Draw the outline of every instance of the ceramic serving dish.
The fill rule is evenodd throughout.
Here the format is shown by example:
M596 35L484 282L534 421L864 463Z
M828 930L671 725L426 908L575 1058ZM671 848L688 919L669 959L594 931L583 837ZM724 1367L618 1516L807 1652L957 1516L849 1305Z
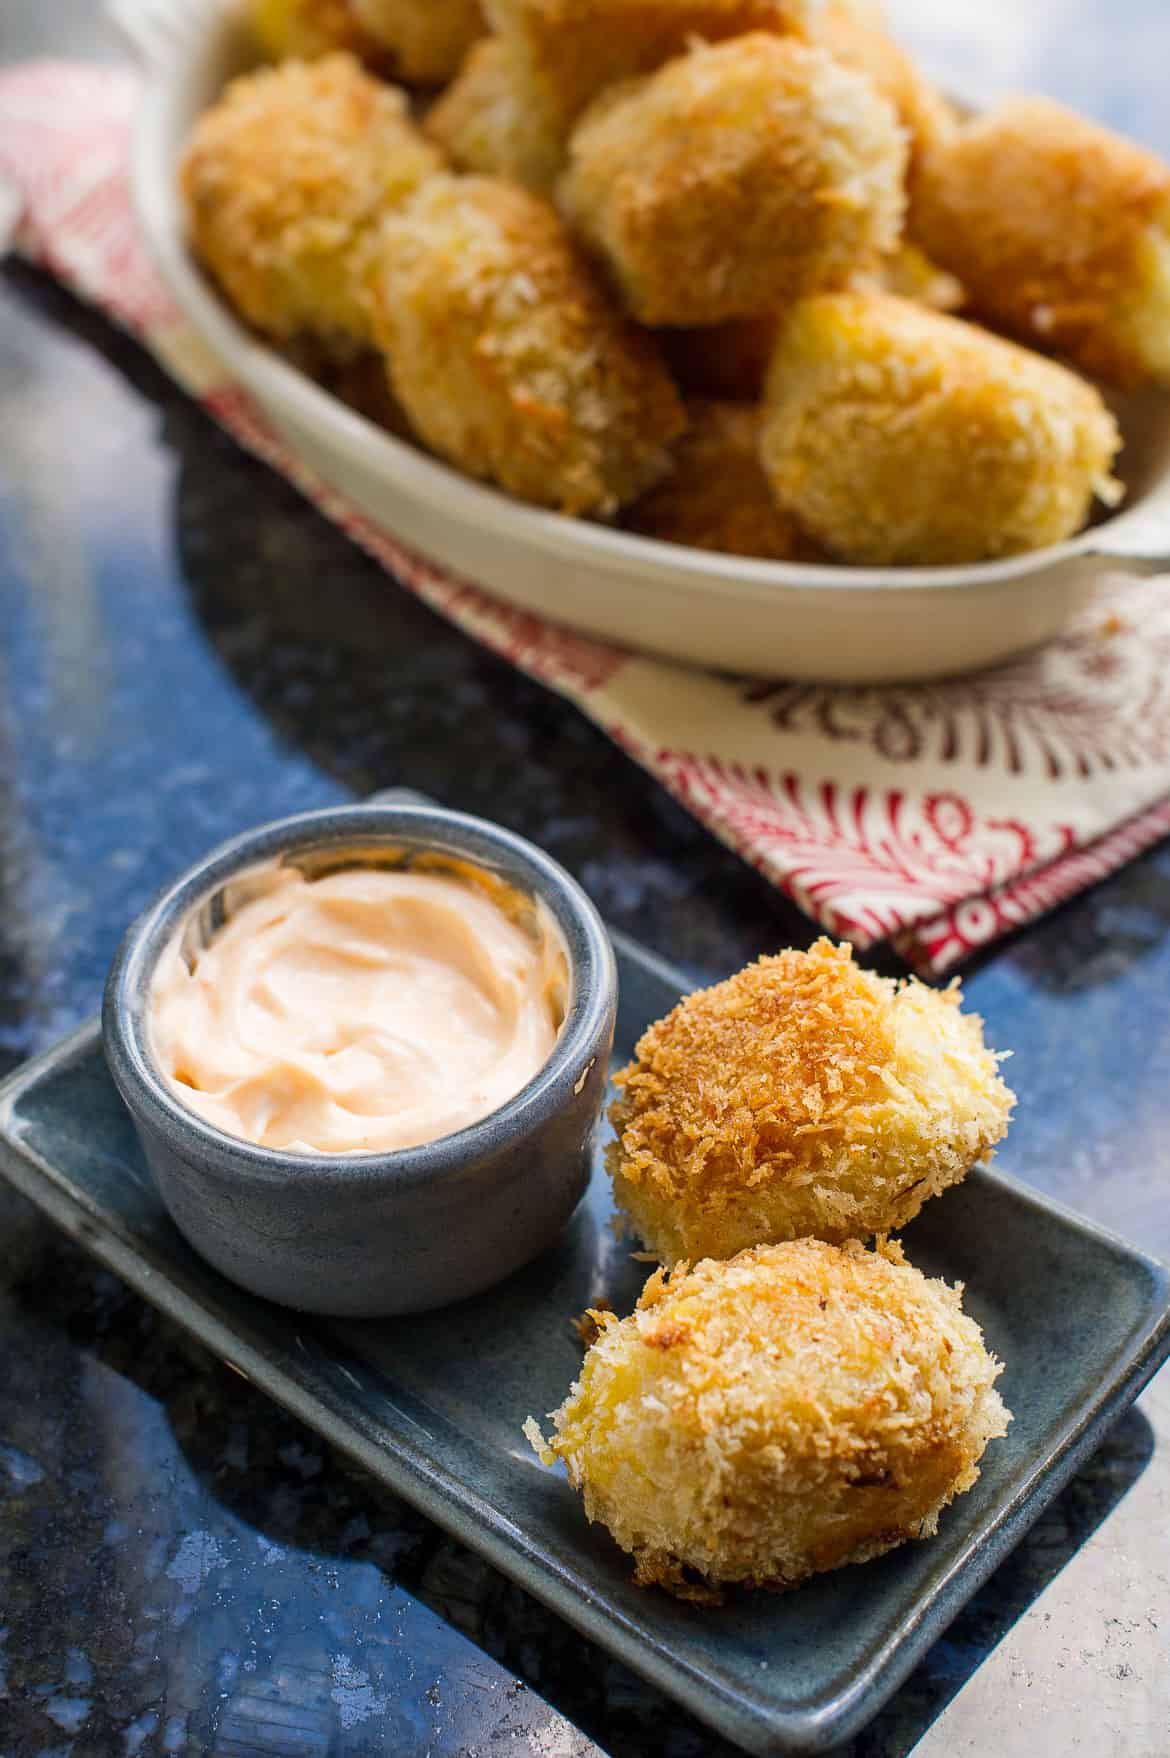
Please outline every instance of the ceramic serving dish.
M143 236L178 306L233 379L249 390L277 430L322 478L415 551L515 604L602 637L670 657L745 673L859 681L911 679L985 666L1050 639L1089 599L1107 558L1124 567L1170 567L1170 396L1150 393L1114 402L1126 437L1121 469L1130 491L1124 509L1069 542L1035 553L976 566L884 570L788 564L721 556L659 542L535 509L467 478L359 416L252 336L200 272L188 252L176 182L178 158L195 120L248 57L236 0L114 0L114 12L144 71L134 136L131 178Z
M1000 1389L1015 1415L1007 1436L988 1447L976 1486L944 1512L936 1538L904 1546L875 1562L822 1576L787 1594L731 1594L721 1608L689 1606L631 1585L629 1560L585 1515L562 1475L539 1466L520 1430L526 1416L554 1409L579 1371L582 1350L568 1319L603 1300L628 1312L647 1272L612 1235L609 1182L598 1162L586 1201L552 1248L497 1288L437 1313L390 1321L339 1322L299 1316L245 1294L188 1249L169 1219L91 1027L14 1074L0 1091L0 1176L6 1176L82 1245L226 1361L576 1626L743 1748L759 1754L826 1752L858 1732L1092 1451L1170 1350L1170 1279L1164 1266L1008 1178L980 1169L926 1208L903 1234L909 1256L928 1274L966 1282L965 1304L1006 1366ZM626 1060L645 1025L672 1007L690 983L634 944L615 935L621 993L614 1054Z
M567 1222L589 1182L592 1140L604 1092L616 1004L616 973L606 932L584 892L554 861L521 838L479 819L427 805L368 804L303 814L238 837L207 856L150 906L126 934L107 983L102 1024L110 1070L135 1123L159 1190L176 1224L204 1258L245 1288L299 1310L349 1316L417 1312L470 1296L514 1271L546 1247ZM354 862L407 864L420 853L472 864L549 909L569 953L569 988L565 1018L548 1062L518 1094L478 1123L415 1147L380 1153L313 1154L261 1147L219 1130L187 1107L161 1076L150 1046L149 995L159 957L178 935L202 943L223 920L225 895L251 869L279 861L311 873Z

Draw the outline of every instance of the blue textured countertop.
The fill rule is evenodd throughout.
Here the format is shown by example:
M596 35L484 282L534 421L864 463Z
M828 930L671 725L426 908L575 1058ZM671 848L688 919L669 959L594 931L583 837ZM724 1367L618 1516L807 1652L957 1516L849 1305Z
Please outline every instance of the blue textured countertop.
M709 837L573 709L466 641L407 596L177 394L133 346L30 270L0 272L0 1060L7 1067L93 1011L120 930L155 888L215 840L270 816L404 782L535 838L581 878L607 917L677 961L714 975L811 932L806 921ZM507 1751L696 1758L725 1748L472 1556L364 1480L94 1266L0 1185L0 1752L7 1758L76 1754L447 1754ZM1091 1752L1095 1758L1161 1758L1170 1748L1170 1399L1164 1375L911 1679L849 1758ZM1170 851L1163 847L999 950L968 976L995 1042L1015 1046L1012 1080L1023 1098L1003 1165L1170 1258ZM1041 86L1170 151L1162 82L1170 62L1170 8L1137 1L904 0L892 7L935 71L978 96L1018 84ZM0 54L114 52L84 0L3 0Z

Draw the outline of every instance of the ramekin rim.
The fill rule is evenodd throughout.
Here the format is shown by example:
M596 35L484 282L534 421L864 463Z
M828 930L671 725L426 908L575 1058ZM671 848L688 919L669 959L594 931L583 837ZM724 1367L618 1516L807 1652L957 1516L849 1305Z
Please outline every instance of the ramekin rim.
M176 1145L187 1156L200 1147L206 1165L257 1183L298 1181L331 1186L392 1181L404 1187L431 1182L536 1130L565 1105L616 1008L616 965L610 941L595 905L572 875L536 844L493 821L442 806L353 802L303 812L267 822L219 843L162 889L127 928L110 968L102 1008L103 1039L114 1080L135 1119L188 1139ZM519 885L548 905L565 939L571 978L568 1010L548 1060L522 1089L482 1119L429 1142L402 1149L347 1153L305 1153L262 1146L219 1129L188 1107L171 1090L151 1054L145 1001L159 957L200 903L249 867L290 852L340 842L414 837L425 847L447 834L451 843L439 850L488 868L485 851L458 842L469 833L514 860L526 877Z

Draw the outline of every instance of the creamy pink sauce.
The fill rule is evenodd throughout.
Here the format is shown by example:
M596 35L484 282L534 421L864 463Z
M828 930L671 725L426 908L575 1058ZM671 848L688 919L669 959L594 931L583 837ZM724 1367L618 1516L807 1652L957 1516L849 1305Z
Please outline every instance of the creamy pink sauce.
M548 1060L563 1018L569 967L563 939L548 913L489 880L487 889L453 873L357 866L312 879L293 867L276 865L248 877L228 907L228 922L193 955L180 934L159 962L151 997L151 1045L168 1085L186 1106L226 1133L269 1147L306 1152L345 1153L394 1150L436 1140L487 1116L520 1091Z

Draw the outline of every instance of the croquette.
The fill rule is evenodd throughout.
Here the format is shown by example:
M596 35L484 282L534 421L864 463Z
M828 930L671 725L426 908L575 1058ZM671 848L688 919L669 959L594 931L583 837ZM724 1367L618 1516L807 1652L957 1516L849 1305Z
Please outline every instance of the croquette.
M1005 1135L1014 1097L998 1073L998 1058L984 1043L981 1019L961 1011L958 988L938 992L912 979L900 982L860 969L848 948L821 938L808 952L789 950L762 959L729 979L691 995L639 1039L633 1061L616 1076L618 1095L609 1112L616 1138L606 1153L616 1205L642 1242L665 1264L702 1257L727 1258L749 1245L813 1236L835 1242L883 1233L908 1223L927 1199L959 1181Z
M546 1465L563 1460L589 1520L602 1523L634 1561L637 1584L661 1586L683 1598L714 1598L725 1584L785 1590L822 1571L871 1559L910 1539L933 1536L945 1505L974 1485L987 1443L1005 1434L1010 1416L994 1386L1002 1367L986 1349L979 1326L961 1310L961 1290L923 1276L892 1242L872 1251L802 1239L652 1275L632 1315L597 1314L598 1335L568 1396L553 1416L555 1432L547 1444L531 1417L524 1431Z
M950 142L929 155L915 191L915 234L930 255L961 279L977 312L1027 341L1062 352L1083 369L1126 385L1150 380L1170 386L1170 166L1152 153L1047 99L1023 98L1004 103L965 125Z
M897 243L904 210L905 138L891 107L864 77L846 70L824 52L795 40L756 33L714 46L698 46L649 77L609 90L587 111L571 137L568 167L559 184L559 199L573 226L603 261L632 315L648 325L697 325L765 315L805 292L839 285Z
M597 94L618 81L653 71L697 40L714 42L753 31L802 33L808 29L820 0L485 0L489 21L513 53L526 107L563 141L576 117Z
M1063 367L956 319L883 293L816 294L792 306L784 320L769 371L762 434L763 465L777 501L837 559L860 564L963 564L1022 552L1061 542L1083 527L1095 495L1113 505L1120 491L1110 472L1120 441L1116 424L1096 389Z
M759 458L760 413L755 404L693 398L686 403L687 431L675 445L670 474L629 510L623 523L643 536L726 554L780 560L817 560L820 554L778 507L769 490Z
M456 78L445 90L427 114L423 130L445 151L456 169L514 179L528 187L545 192L551 189L563 161L563 149L556 135L541 125L538 115L525 102L513 68L509 47L502 39L490 37L475 44Z
M435 451L472 475L490 480L523 499L570 513L611 513L646 490L670 468L670 446L686 425L681 401L651 339L623 317L549 203L515 184L489 178L444 176L426 183L407 207L384 224L382 265L373 282L376 330L388 358L392 386L416 431Z
M700 398L727 399L744 402L761 400L783 313L772 313L761 317L733 320L717 325L660 329L657 334L672 373L685 392ZM849 289L887 291L941 311L957 311L966 297L958 279L931 262L919 248L904 238L889 255L881 258L878 263L850 277Z
M349 0L358 25L380 46L395 77L409 84L439 85L453 78L471 45L484 34L486 28L479 0Z
M311 63L291 61L238 78L197 123L182 164L181 182L193 249L245 318L257 329L282 342L307 334L341 355L370 346L372 335L366 285L382 218L441 166L441 155L413 126L404 93L369 76L351 55L336 53Z
M365 61L380 61L380 51L358 22L349 0L249 0L249 18L257 44L267 59L277 61L292 58L314 60L334 50L350 51Z

